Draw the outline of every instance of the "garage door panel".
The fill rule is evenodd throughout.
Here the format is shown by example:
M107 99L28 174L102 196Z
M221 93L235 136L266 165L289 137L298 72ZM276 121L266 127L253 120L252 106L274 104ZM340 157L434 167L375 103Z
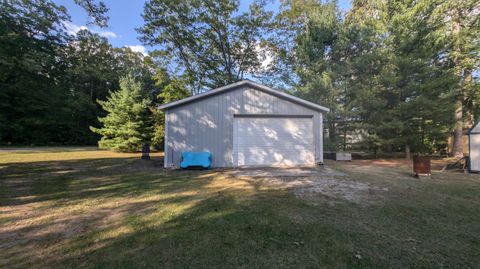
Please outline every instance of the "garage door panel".
M310 131L312 127L312 120L308 118L243 118L235 118L240 123L238 127L238 131L243 134L251 135L256 134L262 134L270 137L274 137L279 135L283 135L297 137L307 135ZM266 123L272 123L272 125L266 125ZM282 125L278 125L279 122Z
M313 123L311 118L235 118L235 124L236 128L235 137L236 149L237 165L301 165L314 164L314 146Z
M290 136L280 136L276 138L270 138L270 137L259 134L255 135L256 134L253 134L249 136L240 136L240 135L237 137L245 140L241 140L241 143L248 143L252 142L247 138L255 138L254 142L255 141L258 140L267 141L271 143L282 143L286 140L288 141L293 140L291 141L296 141L299 143L311 144L312 143L312 139L310 136L312 135L305 135L300 137Z
M286 143L281 144L279 143L274 143L264 142L263 145L259 145L260 140L256 142L258 143L240 143L236 145L241 148L243 147L254 148L275 149L279 151L290 150L290 151L306 149L310 149L311 145L309 144L303 144L294 145Z

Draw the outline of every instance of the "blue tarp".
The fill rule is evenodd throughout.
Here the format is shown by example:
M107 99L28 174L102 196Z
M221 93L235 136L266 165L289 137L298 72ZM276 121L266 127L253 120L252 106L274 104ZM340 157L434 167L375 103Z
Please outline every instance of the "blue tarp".
M184 168L193 167L201 167L206 168L206 169L211 167L211 160L212 154L209 152L183 152L182 155L182 160L180 164L180 167L186 169Z

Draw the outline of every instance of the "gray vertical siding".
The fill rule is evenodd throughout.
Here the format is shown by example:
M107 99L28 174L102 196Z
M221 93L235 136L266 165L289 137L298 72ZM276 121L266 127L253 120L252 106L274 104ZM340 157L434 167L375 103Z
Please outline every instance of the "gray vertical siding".
M179 166L182 151L208 151L212 153L213 167L233 167L233 130L234 114L278 114L301 115L313 115L316 161L323 162L323 137L322 113L272 95L250 87L241 87L176 107L167 110L165 116L165 166Z
M469 132L469 142L468 140L469 148L469 170L472 172L480 172L480 122L478 122Z

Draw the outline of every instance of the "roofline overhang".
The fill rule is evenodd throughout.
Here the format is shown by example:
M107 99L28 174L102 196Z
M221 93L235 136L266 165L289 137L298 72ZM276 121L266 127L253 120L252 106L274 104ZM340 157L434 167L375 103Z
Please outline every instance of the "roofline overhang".
M161 105L158 108L161 110L167 110L176 107L180 106L200 100L221 93L244 86L248 85L267 93L311 109L314 110L324 112L329 112L328 108L321 106L312 102L307 101L289 94L249 80L243 80L238 82L237 82L221 87L196 95L192 96L176 101Z
M480 125L480 121L479 121L473 125L467 132L467 135L474 134L479 134L480 132L476 131L477 132L472 131L477 127L475 126Z

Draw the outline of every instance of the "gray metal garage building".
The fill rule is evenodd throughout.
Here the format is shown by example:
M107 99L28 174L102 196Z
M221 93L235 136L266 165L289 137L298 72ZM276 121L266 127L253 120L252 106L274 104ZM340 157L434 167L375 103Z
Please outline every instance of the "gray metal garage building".
M469 138L469 170L472 172L480 172L480 122L476 123L478 124L475 124L468 134Z
M323 113L328 112L327 108L304 100L286 93L248 80L244 80L197 95L174 102L160 106L165 112L165 167L180 166L182 151L207 151L212 153L212 167L261 166L279 166L312 165L323 162Z

